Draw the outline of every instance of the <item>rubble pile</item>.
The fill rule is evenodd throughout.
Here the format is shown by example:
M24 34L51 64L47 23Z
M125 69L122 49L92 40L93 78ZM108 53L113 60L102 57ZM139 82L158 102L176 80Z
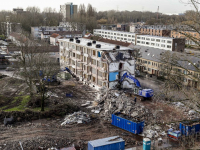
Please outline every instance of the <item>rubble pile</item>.
M125 114L128 116L130 116L129 120L136 121L141 121L145 120L145 123L150 123L152 119L153 115L150 111L150 110L145 108L143 105L139 104L138 105L136 100L136 103L132 97L128 97L124 91L114 90L101 90L101 92L97 100L96 100L98 104L98 108L100 107L102 111L101 114L102 118L103 116L105 120L111 120L111 115L115 113L120 112L123 114Z
M78 123L78 124L82 123L86 123L90 122L90 117L87 113L80 111L79 112L75 112L72 114L66 116L63 123L61 123L61 126L68 124Z
M146 127L145 126L142 136L152 139L156 139L166 136L166 132L164 131L163 131L162 127L157 125L151 126L150 125Z
M60 137L61 138L55 137L57 138L53 137L45 136L47 137L35 137L31 139L27 140L17 141L10 141L2 143L0 143L0 149L10 150L14 149L17 150L21 150L23 148L25 150L37 149L40 150L47 150L49 148L55 147L59 149L63 147L71 146L71 145L76 141L72 139L68 139ZM83 143L81 146L83 147ZM20 144L21 142L21 146Z

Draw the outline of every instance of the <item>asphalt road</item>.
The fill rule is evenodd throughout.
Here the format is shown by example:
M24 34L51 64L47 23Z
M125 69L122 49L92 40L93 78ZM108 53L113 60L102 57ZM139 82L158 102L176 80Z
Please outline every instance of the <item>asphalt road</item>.
M151 77L145 78L147 77L137 77L137 79L138 79L140 83L143 88L153 89L155 93L156 92L160 91L161 85L164 84L160 81L156 81L158 80L152 79Z
M16 71L12 71L0 70L0 74L6 75L10 77L21 79L23 79L18 75L14 74L15 72Z

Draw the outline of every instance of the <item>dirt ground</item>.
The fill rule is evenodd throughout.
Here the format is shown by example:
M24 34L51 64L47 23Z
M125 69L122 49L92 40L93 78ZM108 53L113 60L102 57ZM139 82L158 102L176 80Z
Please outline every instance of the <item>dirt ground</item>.
M94 116L91 122L86 124L75 124L63 126L59 125L63 122L64 117L49 118L38 120L34 120L30 122L24 122L24 121L15 123L13 126L9 126L5 127L3 124L3 120L0 121L0 149L11 150L21 150L20 146L19 141L22 141L22 145L25 150L45 149L55 147L59 148L72 146L74 144L80 147L85 150L87 149L87 141L103 138L119 135L125 140L126 144L126 148L129 148L142 145L142 141L143 137L136 135L111 125L111 122L104 121L104 118L102 118L98 115L92 115ZM48 103L49 106L53 105L69 103L79 107L83 111L92 114L90 109L85 108L80 106L88 101L94 101L97 95L95 90L86 85L84 85L80 82L72 81L64 81L61 85L57 86L50 86L48 90L54 94L49 98ZM152 101L147 101L139 102L136 103L140 103L152 111L163 110L163 111L158 113L158 119L159 123L167 123L169 117L170 115L175 122L184 118L181 114L182 112L179 110L161 103L155 103ZM21 93L20 91L27 92L24 83L20 81L12 83L14 81L10 81L10 78L6 77L6 78L0 80L0 84L4 87L1 91L0 95L8 96L9 103L11 98ZM66 94L72 94L72 97L66 97ZM8 85L9 81L13 84ZM4 105L0 105L1 108Z

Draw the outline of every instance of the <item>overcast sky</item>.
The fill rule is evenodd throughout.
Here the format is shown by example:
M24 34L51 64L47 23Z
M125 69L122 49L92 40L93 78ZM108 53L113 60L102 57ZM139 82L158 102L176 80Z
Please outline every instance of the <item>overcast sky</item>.
M24 9L29 6L37 6L42 10L46 7L50 7L55 8L58 12L60 8L60 5L64 4L67 2L72 2L77 5L85 3L86 7L88 3L92 4L97 10L98 11L102 11L114 9L115 10L121 10L119 11L125 10L134 11L132 10L141 11L149 11L156 12L159 5L159 12L163 13L174 14L182 13L186 11L186 10L190 10L193 8L189 5L187 5L180 2L180 0L74 0L72 1L60 0L13 0L4 0L0 5L0 10L12 10L13 8L20 7L24 8Z

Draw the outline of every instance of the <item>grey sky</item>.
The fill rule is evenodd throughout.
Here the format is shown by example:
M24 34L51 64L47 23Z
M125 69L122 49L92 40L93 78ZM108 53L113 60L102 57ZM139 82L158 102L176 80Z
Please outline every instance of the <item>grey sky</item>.
M97 10L98 11L102 11L114 9L117 10L125 10L134 11L132 10L141 11L151 11L156 12L159 5L159 12L164 13L174 14L175 13L182 13L186 11L186 10L190 10L193 9L190 5L186 5L182 3L180 3L180 0L103 0L99 1L95 0L83 0L85 1L77 0L70 1L62 0L56 0L58 1L52 0L17 0L19 1L13 0L8 0L3 2L2 2L0 6L0 10L12 10L13 8L20 7L25 8L29 6L37 6L41 9L45 8L46 7L50 7L54 8L58 11L60 9L60 5L64 4L67 2L73 2L73 4L77 4L77 5L85 3L86 7L88 3L92 4Z

